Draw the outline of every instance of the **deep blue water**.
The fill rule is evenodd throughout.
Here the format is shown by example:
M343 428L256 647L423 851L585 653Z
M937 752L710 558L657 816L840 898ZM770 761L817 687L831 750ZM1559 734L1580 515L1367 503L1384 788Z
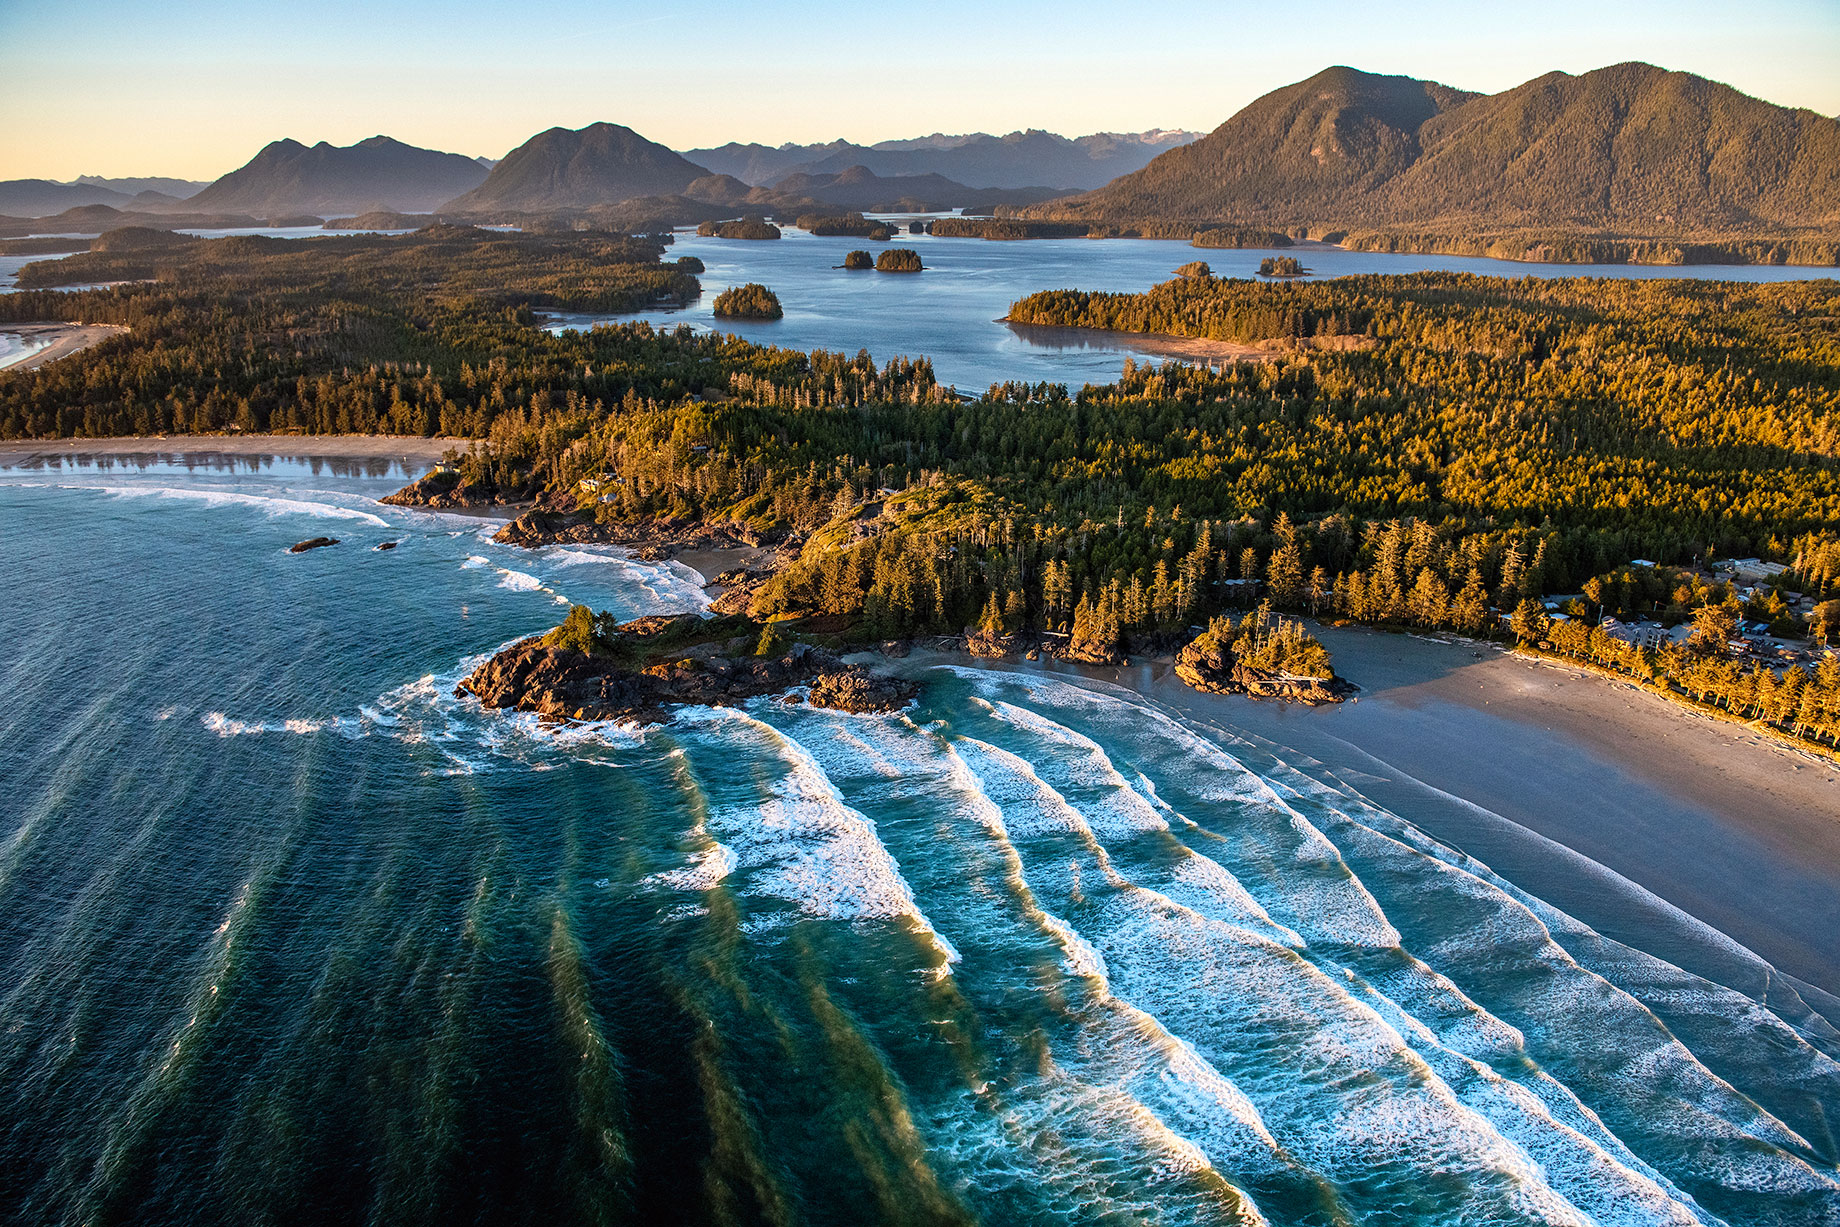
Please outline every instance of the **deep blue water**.
M0 1216L15 1222L1361 1223L1831 1223L1839 1220L1840 1035L1777 976L1729 988L1605 937L1288 752L1095 682L910 662L928 686L914 709L857 718L760 702L738 711L687 710L664 727L552 729L452 698L452 685L482 653L554 623L571 599L631 615L699 604L692 576L586 548L516 551L488 541L489 524L375 504L409 475L394 466L257 462L0 470L8 564L0 652ZM291 556L285 546L324 533L339 546Z

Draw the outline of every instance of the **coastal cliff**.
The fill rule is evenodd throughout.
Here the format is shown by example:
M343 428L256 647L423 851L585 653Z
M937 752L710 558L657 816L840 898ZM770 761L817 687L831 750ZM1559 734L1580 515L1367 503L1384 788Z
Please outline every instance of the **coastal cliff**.
M655 615L601 630L585 607L575 607L568 621L548 635L521 640L498 652L457 685L455 694L477 698L485 707L526 711L554 720L633 720L653 723L667 718L670 707L687 704L723 706L806 687L810 704L855 713L894 711L919 692L911 682L875 675L845 663L834 653L799 642L779 651L770 629L757 642L751 627L738 619L703 619L693 615Z

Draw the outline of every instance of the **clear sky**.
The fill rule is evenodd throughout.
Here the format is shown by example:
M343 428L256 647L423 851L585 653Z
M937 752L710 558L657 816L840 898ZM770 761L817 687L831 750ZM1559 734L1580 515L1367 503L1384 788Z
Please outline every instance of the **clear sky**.
M1163 127L1209 130L1256 96L1337 63L1494 92L1556 68L1575 73L1634 58L1707 76L1774 102L1840 114L1840 0L1544 0L1540 2L1315 0L1311 4L982 0L620 3L343 0L284 5L256 0L87 0L0 0L0 178L153 175L212 178L240 165L272 138L347 143L380 133L428 147L497 158L540 129L613 120L678 149L737 140L770 144L1041 127L1071 135Z

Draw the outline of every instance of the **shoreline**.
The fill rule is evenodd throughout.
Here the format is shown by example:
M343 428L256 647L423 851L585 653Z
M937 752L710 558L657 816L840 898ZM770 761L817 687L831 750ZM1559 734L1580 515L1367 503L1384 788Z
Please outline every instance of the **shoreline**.
M1818 990L1808 1002L1840 1024L1840 952L1830 936L1840 929L1840 767L1732 722L1715 719L1635 686L1482 643L1325 625L1315 631L1335 656L1337 672L1362 687L1352 701L1316 707L1194 692L1166 662L1136 658L1125 666L1100 668L914 651L914 658L1118 685L1394 812L1603 934L1755 996L1768 990L1769 974L1755 959Z
M996 321L1029 343L1059 348L1093 348L1147 353L1157 357L1208 362L1272 361L1285 356L1314 351L1357 351L1374 347L1375 342L1366 336L1318 337L1242 342L1070 325L1053 325L1019 322L1005 316Z
M125 325L89 324L62 322L30 322L16 324L0 325L0 332L27 338L50 338L50 343L19 361L0 367L0 374L35 370L88 348L109 338L129 332Z
M464 449L471 441L463 438L383 435L177 434L170 435L0 441L0 468L15 467L59 458L134 457L179 458L272 456L277 458L383 460L433 464L450 448Z

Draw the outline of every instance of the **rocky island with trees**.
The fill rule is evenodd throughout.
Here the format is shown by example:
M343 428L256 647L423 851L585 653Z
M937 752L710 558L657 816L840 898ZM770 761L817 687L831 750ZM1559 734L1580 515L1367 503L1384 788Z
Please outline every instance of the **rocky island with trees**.
M910 247L892 247L880 253L875 262L876 271L887 273L911 273L923 271L923 265L919 253Z
M716 317L755 320L776 320L783 317L783 309L777 296L771 289L759 283L748 283L721 292L714 300L713 313Z

